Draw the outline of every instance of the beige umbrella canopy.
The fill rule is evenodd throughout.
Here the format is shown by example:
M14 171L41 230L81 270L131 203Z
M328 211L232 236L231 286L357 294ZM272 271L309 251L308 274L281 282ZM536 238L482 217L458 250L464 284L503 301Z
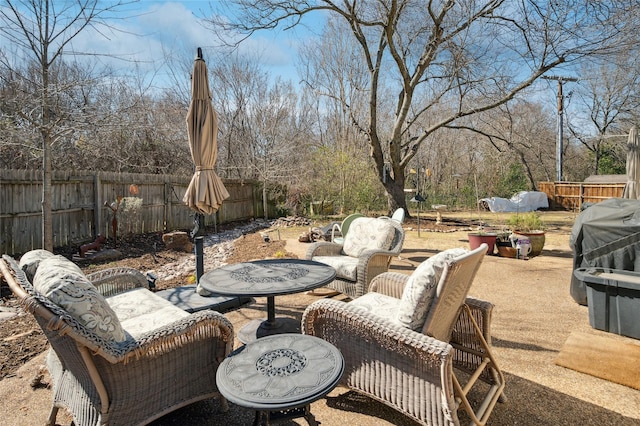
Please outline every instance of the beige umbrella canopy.
M211 93L209 88L206 62L202 59L199 49L198 57L195 61L192 77L192 98L186 119L190 148L195 167L195 172L182 200L193 210L202 214L211 214L217 211L223 202L229 195L221 180L214 171L217 155L217 139L218 125L217 116L211 104Z
M630 130L628 139L626 168L627 174L627 183L623 192L623 198L632 199L640 199L640 182L639 184L640 176L640 145L638 137L638 131L635 125Z

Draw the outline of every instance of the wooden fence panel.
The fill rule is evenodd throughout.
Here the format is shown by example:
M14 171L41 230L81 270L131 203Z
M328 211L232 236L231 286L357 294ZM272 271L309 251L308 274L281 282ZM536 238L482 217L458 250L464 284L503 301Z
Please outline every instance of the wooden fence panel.
M541 182L537 185L539 190L546 193L549 200L550 209L562 209L574 211L579 211L584 203L597 203L610 198L621 198L625 185L624 183L595 183L573 182Z
M0 247L3 253L14 253L24 247L32 247L34 243L39 246L42 240L41 227L41 198L42 186L40 182L40 174L34 171L26 170L14 171L0 170Z
M126 199L118 208L118 238L131 234L193 229L194 213L183 203L182 198L190 181L190 177L171 175L157 175L99 172L77 172L54 172L52 176L52 216L55 247L84 243L92 240L100 233L108 237L113 237L113 219L118 197ZM0 252L10 254L22 253L42 246L41 217L42 177L40 171L0 170ZM254 194L254 182L229 180L224 182L230 195L215 215L205 215L205 225L221 224L254 218L257 204Z
M94 208L93 197L93 180L91 176L84 176L69 172L59 172L52 180L52 202L53 240L54 246L63 246L92 238L94 225L93 212ZM42 195L39 190L39 198Z
M224 182L230 196L223 204L217 213L218 217L219 223L225 223L233 221L231 218L238 218L234 220L244 220L254 218L255 212L254 185L245 181L235 181Z

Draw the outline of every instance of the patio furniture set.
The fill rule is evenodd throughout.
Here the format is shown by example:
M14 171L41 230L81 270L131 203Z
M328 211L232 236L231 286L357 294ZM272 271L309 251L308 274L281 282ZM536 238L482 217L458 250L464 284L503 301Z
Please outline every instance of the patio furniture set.
M303 415L309 424L316 424L309 405L327 394L337 385L343 385L390 406L424 425L459 424L458 410L462 409L474 424L485 424L496 402L503 398L504 378L491 352L490 322L493 304L466 296L486 251L486 245L474 250L456 249L440 252L418 266L411 276L387 271L392 256L398 256L405 236L398 220L361 217L352 222L342 244L323 242L313 244L305 259L260 260L222 267L204 274L199 284L210 291L237 296L268 297L267 318L249 324L237 334L245 345L233 351L234 327L221 313L210 310L188 313L148 290L146 279L140 272L123 267L85 276L73 262L40 249L25 254L18 262L6 254L0 264L3 277L26 310L34 315L51 345L46 364L53 379L53 402L48 424L54 425L59 407L67 408L78 425L115 424L146 424L174 410L205 398L220 397L222 411L228 409L227 401L255 410L255 425ZM351 297L349 302L321 298L307 307L299 324L275 316L275 296L309 290L326 285ZM467 398L474 388L481 398Z

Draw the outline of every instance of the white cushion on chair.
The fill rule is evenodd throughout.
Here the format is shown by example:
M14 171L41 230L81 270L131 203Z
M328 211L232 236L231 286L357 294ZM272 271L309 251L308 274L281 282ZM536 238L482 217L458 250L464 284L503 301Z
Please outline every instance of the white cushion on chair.
M343 248L344 253L349 256L357 258L363 251L368 249L381 250L390 250L395 234L395 229L393 225L390 221L380 218L358 218L353 221L345 238Z
M375 292L369 292L349 302L350 305L354 305L365 309L380 317L384 318L393 323L403 325L399 323L398 319L399 299L390 296Z
M126 336L118 318L105 299L85 276L77 265L62 256L55 256L41 261L33 279L33 285L36 290L47 298L53 303L64 309L82 325L104 339L119 342L126 340Z
M336 277L353 281L357 281L357 267L359 259L346 256L314 256L311 260L326 264L332 267L336 270Z
M468 252L468 250L460 248L456 248L443 251L431 257L419 265L407 281L402 296L400 300L397 319L400 323L406 327L417 331L421 330L425 322L430 307L435 296L437 286L447 261L459 256Z
M177 307L170 302L162 298L145 288L136 288L107 298L107 301L118 317L125 332L129 334L135 339L137 339L146 333L172 323L182 318L189 316L189 313Z

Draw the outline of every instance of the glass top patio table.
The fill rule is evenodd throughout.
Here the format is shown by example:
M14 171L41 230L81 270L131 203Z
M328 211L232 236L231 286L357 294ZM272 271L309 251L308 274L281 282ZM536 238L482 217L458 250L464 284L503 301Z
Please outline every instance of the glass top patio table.
M275 317L275 296L299 293L321 287L334 280L336 273L334 268L322 263L309 260L295 259L266 259L227 265L213 270L204 274L200 280L200 284L205 290L223 295L261 297L267 297L267 319L253 320L238 332L238 339L244 343L248 343L262 337L274 334L300 332L300 322L290 318Z
M328 394L338 383L344 373L344 359L339 350L328 342L313 336L298 334L281 334L262 338L243 346L230 354L221 364L216 373L216 381L220 391L230 402L255 410L255 418L254 425L282 421L303 416L311 426L318 424L310 409L310 404Z

